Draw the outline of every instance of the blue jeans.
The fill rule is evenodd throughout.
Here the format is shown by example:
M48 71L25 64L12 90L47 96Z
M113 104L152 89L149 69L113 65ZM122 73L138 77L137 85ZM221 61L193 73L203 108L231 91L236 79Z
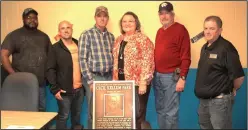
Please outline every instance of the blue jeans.
M90 90L90 89L87 83L86 84L86 80L83 80L83 85L85 86L86 94L88 105L88 129L92 129L92 125L93 113L93 96L92 96L93 94ZM95 75L93 74L94 81L112 81L112 76L111 74L107 76L104 77L99 75Z
M58 110L58 115L56 123L56 129L66 129L66 122L69 116L70 111L71 109L71 120L72 128L74 128L80 126L80 117L81 111L84 95L84 88L79 88L74 94L68 95L62 95L60 96L64 99L62 100L57 100L59 111Z
M44 112L46 111L46 86L40 86L39 89L39 111Z
M200 128L203 129L232 129L232 107L234 102L234 98L232 94L226 94L228 95L224 95L222 98L204 99L200 99L200 102L198 110L199 122Z
M153 81L152 83L154 88L155 102L156 109L158 120L158 124L161 130L162 129L178 129L178 117L180 97L180 93L176 92L176 85L177 81L173 80L173 73L166 74L158 73L160 72L155 72Z

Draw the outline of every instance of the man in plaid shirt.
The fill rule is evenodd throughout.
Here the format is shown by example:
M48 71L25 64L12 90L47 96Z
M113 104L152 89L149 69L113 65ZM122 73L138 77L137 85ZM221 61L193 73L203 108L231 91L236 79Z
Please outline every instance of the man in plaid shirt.
M112 80L113 56L112 58L112 48L115 39L113 34L107 31L106 25L107 25L109 18L108 10L105 6L100 6L96 8L95 16L94 16L96 23L94 27L90 29L83 32L80 37L79 42L79 58L81 70L83 76L83 80L86 91L86 95L88 103L88 128L92 129L92 112L93 106L92 99L93 81L105 81Z

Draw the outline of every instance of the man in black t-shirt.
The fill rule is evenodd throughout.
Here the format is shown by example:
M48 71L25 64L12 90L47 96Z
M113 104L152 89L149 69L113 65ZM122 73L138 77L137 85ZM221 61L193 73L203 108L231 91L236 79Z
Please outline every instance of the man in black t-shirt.
M234 101L234 96L236 95L236 91L240 88L244 80L244 72L241 65L238 52L231 42L228 41L221 36L222 28L222 20L217 16L210 16L205 19L204 24L204 36L207 41L208 42L202 46L200 60L199 60L195 87L195 94L200 100L198 111L199 119L199 124L201 129L232 129L232 108Z
M1 49L1 58L3 66L8 73L11 74L17 72L29 72L34 74L37 76L39 83L39 110L41 111L45 111L45 105L46 107L45 100L46 102L45 95L45 88L46 84L45 75L45 67L47 60L47 54L51 46L52 45L48 36L48 35L41 31L37 29L38 25L38 12L31 8L26 8L28 9L25 9L22 16L23 18L23 27L22 27L11 32L7 35L2 44ZM12 63L10 63L9 56L12 55Z

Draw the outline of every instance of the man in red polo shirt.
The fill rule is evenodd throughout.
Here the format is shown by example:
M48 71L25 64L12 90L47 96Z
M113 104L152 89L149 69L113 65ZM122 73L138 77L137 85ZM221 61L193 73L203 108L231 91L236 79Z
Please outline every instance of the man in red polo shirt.
M159 9L158 13L162 26L157 32L155 44L155 71L153 83L155 94L156 109L158 117L158 124L161 129L178 129L178 120L179 100L180 94L184 89L186 81L187 74L191 63L190 44L190 38L187 30L183 25L179 23L174 21L175 15L173 11L173 5L168 2L164 2L159 5ZM175 73L175 70L180 70L177 76Z

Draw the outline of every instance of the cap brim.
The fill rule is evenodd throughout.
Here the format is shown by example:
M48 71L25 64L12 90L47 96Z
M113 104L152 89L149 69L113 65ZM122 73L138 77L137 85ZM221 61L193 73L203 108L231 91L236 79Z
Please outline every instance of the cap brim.
M99 11L101 12L98 12L95 14L96 16L103 12L104 13L108 16L108 12L104 11Z
M31 12L30 10L27 14L27 15L31 13L36 14L34 15L38 15L37 11L33 10Z
M157 12L165 11L168 12L172 12L174 10L171 10L169 11L165 9L162 9Z
M32 10L28 12L23 14L23 18L24 17L30 14L31 13L36 14L34 15L38 15L38 12L34 10Z

